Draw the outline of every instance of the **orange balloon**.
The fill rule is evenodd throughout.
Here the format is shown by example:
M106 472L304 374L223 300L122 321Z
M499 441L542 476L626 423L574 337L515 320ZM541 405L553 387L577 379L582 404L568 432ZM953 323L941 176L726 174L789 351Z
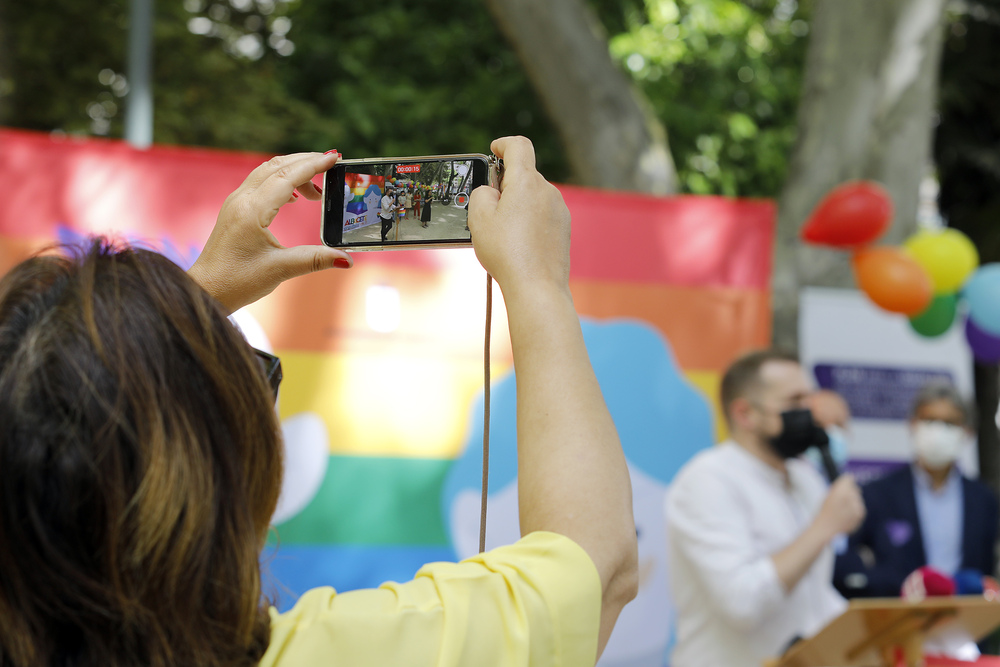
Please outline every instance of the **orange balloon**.
M882 246L866 248L858 251L853 255L852 262L857 283L860 289L877 305L887 311L904 314L911 317L924 311L932 301L934 293L933 284L925 269L911 256L899 248Z

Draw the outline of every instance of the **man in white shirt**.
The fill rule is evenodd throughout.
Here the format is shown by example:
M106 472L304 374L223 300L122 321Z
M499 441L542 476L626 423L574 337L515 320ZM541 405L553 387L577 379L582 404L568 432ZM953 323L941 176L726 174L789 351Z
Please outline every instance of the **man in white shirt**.
M843 610L846 603L832 586L833 552L830 543L839 535L853 532L866 515L861 495L853 478L845 474L829 487L816 471L797 457L822 436L806 405L811 389L796 357L773 351L761 351L740 358L727 370L721 385L721 402L731 433L731 439L695 457L677 474L666 500L670 552L669 567L677 614L677 639L671 663L674 667L759 667L764 659L780 655L795 638L813 635Z
M401 190L398 192L396 204L400 215L399 214L400 219L405 219L406 215L406 197L405 192Z
M386 192L380 201L380 208L379 215L381 222L381 238L382 242L386 242L387 238L387 234L391 229L393 223L394 213L396 206L393 192L391 187L387 187Z

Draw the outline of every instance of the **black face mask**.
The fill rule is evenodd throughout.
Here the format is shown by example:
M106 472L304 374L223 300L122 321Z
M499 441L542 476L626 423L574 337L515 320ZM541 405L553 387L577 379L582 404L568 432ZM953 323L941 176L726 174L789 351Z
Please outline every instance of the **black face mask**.
M826 431L814 421L811 411L807 409L794 409L781 412L782 424L782 430L778 435L771 438L769 442L776 453L784 459L796 457L800 455L812 446L826 446L830 443Z

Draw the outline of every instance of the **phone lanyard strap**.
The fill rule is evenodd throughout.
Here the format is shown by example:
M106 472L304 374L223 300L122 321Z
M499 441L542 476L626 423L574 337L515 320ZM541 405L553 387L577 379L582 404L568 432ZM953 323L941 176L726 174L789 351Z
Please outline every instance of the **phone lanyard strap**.
M492 293L493 279L487 272L486 297L486 316L484 346L484 422L483 455L482 490L479 547L479 553L485 552L488 485L489 457L490 411L490 350L492 303Z

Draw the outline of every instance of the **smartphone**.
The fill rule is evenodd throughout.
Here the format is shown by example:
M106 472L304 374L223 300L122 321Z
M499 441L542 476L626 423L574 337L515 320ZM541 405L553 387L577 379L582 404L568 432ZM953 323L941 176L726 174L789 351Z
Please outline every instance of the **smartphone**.
M465 247L471 246L471 234L468 227L468 205L471 192L481 185L499 186L503 164L497 158L479 154L341 160L325 175L321 230L321 240L326 246L359 251L399 249Z

